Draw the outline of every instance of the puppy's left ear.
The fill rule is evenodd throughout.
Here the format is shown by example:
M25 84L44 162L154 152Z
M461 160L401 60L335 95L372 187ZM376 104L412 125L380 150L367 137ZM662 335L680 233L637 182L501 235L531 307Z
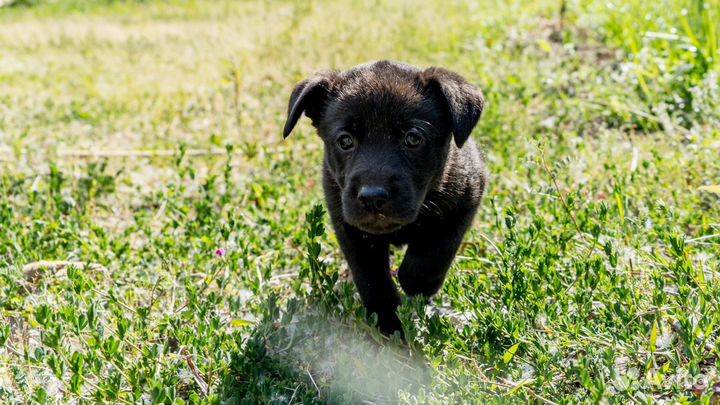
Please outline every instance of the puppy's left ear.
M461 76L451 71L441 68L431 67L422 72L421 79L424 85L436 88L441 94L448 111L451 121L451 126L455 142L458 147L462 147L469 137L473 129L479 120L481 116L484 106L484 99L481 90L469 83Z
M323 112L325 103L331 91L333 80L336 76L335 72L318 73L318 74L297 84L290 97L286 122L283 131L283 138L287 138L304 112L316 125L319 120Z

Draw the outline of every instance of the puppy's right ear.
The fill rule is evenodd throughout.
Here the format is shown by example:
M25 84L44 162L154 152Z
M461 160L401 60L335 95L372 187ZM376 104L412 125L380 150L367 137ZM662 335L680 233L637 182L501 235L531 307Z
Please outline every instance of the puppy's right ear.
M323 113L325 103L330 94L333 82L336 76L335 73L320 73L297 84L292 93L289 102L287 119L283 131L283 137L286 138L292 131L303 112L316 124Z

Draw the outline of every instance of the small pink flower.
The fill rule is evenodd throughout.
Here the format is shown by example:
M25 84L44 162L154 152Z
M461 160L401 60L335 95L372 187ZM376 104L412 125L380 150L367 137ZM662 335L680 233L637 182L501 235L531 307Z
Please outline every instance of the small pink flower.
M219 248L215 251L215 255L218 257L224 257L226 253L226 252L223 248Z

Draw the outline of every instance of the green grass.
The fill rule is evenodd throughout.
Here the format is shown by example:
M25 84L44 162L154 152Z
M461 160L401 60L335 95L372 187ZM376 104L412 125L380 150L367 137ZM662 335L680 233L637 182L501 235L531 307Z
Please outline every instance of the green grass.
M256 1L32 1L0 8L0 403L324 404L629 403L715 403L720 397L719 354L720 316L720 194L705 186L720 185L719 1L541 1L537 2L383 1L266 2ZM368 325L321 204L320 172L321 144L306 119L286 142L279 135L291 86L316 70L347 67L373 59L399 60L420 66L439 65L458 71L483 89L489 105L474 135L486 153L491 175L489 191L441 294L429 304L409 299L399 308L409 344L385 338Z

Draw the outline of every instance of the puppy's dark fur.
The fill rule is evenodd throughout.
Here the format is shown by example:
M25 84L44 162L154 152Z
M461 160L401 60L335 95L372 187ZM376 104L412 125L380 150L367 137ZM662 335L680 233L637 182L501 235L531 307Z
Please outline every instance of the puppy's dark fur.
M291 95L284 137L289 135L303 112L311 119L325 145L323 180L326 201L335 231L368 314L377 313L379 327L384 332L402 331L396 312L400 299L389 270L389 245L407 244L408 248L399 270L400 285L407 294L432 296L440 289L453 259L475 214L486 184L486 169L477 147L470 135L481 115L484 103L481 91L453 72L440 68L418 69L408 65L385 61L380 61L358 66L343 72L319 73L297 85Z

